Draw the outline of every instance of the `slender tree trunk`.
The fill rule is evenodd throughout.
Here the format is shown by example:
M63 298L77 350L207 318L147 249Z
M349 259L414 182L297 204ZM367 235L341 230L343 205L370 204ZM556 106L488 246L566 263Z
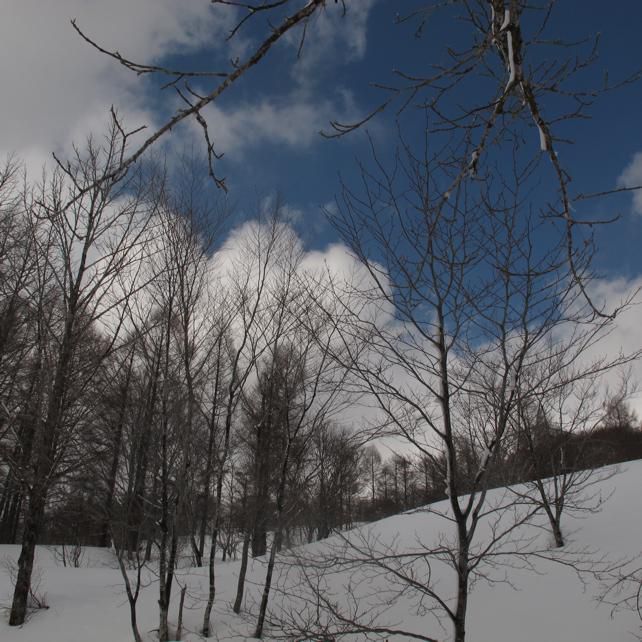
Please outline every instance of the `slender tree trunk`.
M269 501L269 464L270 450L269 446L270 432L269 418L261 419L257 427L257 436L255 458L254 499L253 510L254 516L252 532L252 557L255 558L267 554L267 508ZM268 412L263 408L262 414L265 418Z
M469 549L465 522L458 524L459 549L457 556L457 600L454 621L454 642L465 642L466 634L466 621L469 586Z
M41 534L46 500L46 492L44 488L38 487L32 491L26 517L23 534L21 551L18 562L18 570L9 622L10 626L22 625L25 621L31 587L31 581L36 545Z
M551 524L553 532L556 547L559 548L563 547L565 544L564 538L559 524L557 520L553 520Z
M280 528L277 528L270 551L266 576L260 607L257 625L254 635L255 638L262 638L266 613L268 604L277 550L280 547L282 534Z
M169 603L165 600L159 600L159 625L158 636L159 642L167 642L169 639L168 616L168 611Z
M214 514L212 534L212 538L210 546L210 557L208 563L209 587L208 598L205 609L203 623L202 633L204 637L209 637L211 612L213 607L216 592L215 573L215 561L217 542L220 526L223 486L225 471L225 465L227 460L230 444L230 439L232 419L232 411L234 396L230 391L226 412L225 433L223 451L218 463L216 497L214 509Z
M128 551L130 558L140 543L141 530L144 519L144 510L145 486L151 440L151 429L158 388L158 381L161 363L161 351L159 350L155 361L147 396L146 403L142 418L143 426L138 440L134 476L134 484L128 514Z
M110 533L110 525L113 520L113 502L114 498L122 444L122 440L124 424L124 416L125 412L123 407L114 438L112 457L107 485L107 494L105 499L104 518L101 533L101 539L100 546L105 547L109 547Z
M466 617L468 594L468 590L467 581L462 581L462 578L459 578L458 585L457 607L454 622L454 642L465 642L466 634Z
M282 520L284 509L285 493L287 474L289 468L292 439L288 437L281 467L279 485L277 492L276 503L277 510L276 521L276 527L268 561L268 565L257 625L254 638L261 638L263 634L264 623L266 614L271 586L276 554L280 549L282 541L282 533L283 527Z
M527 429L525 431L530 457L535 469L535 484L539 493L541 502L550 524L553 535L556 549L563 547L565 543L561 529L561 507L556 501L555 512L553 512L553 508L542 479L541 469L537 464L536 449L531 432ZM554 479L556 480L557 471L554 468L553 473Z
M137 612L136 608L139 591L141 585L140 578L141 569L140 564L138 565L136 582L136 586L135 590L132 590L131 582L123 561L120 549L117 553L118 564L124 582L130 610L130 622L135 642L143 642L137 625ZM136 561L139 561L138 556Z
M187 586L183 586L181 589L178 616L177 626L176 631L176 640L181 640L182 636L182 630L183 616L185 596L187 590Z
M204 555L207 526L209 513L210 487L212 480L215 438L216 433L218 405L221 359L221 340L219 339L217 348L218 350L215 379L214 395L209 425L208 446L206 464L201 497L201 513L199 539L198 548L195 552L198 566L202 565Z
M214 512L214 526L212 530L212 539L210 545L210 556L208 562L208 569L209 585L208 598L205 609L203 622L202 635L209 638L211 613L216 594L215 571L215 562L216 550L219 528L219 510L222 492L223 474L221 470L218 475L217 490L217 497Z
M371 456L370 464L371 464L370 468L371 476L371 503L374 508L376 500L375 485L375 475L374 460L374 456Z
M12 544L16 543L17 530L22 502L22 494L19 488L19 485L15 479L13 471L10 467L5 482L2 500L0 504L0 544Z
M244 591L244 586L248 563L250 539L250 533L246 528L244 535L241 560L241 564L237 586L237 591L233 609L235 613L240 614L242 602Z
M110 531L110 525L113 519L113 501L115 493L116 484L121 452L130 381L131 373L131 360L130 362L126 379L122 388L121 395L118 419L114 435L112 446L112 457L107 485L107 494L105 499L104 516L104 520L102 525L100 546L105 547L109 547Z
M177 542L177 535L174 531L171 538L169 558L162 549L161 554L162 565L160 566L159 591L159 642L166 642L170 639L168 617L175 566L176 566ZM167 546L167 536L162 537L162 546Z
M560 524L561 518L561 511L556 510L554 513L542 481L541 479L537 479L536 484L539 492L542 505L549 521L554 538L555 546L557 548L564 547L565 543Z
M168 582L171 590L171 576L173 569L169 567L167 557L168 532L169 524L169 510L167 456L167 421L165 420L161 448L162 452L161 467L162 474L160 536L159 553L159 629L158 636L160 642L167 642L169 638L168 621L168 612L171 596L168 590Z

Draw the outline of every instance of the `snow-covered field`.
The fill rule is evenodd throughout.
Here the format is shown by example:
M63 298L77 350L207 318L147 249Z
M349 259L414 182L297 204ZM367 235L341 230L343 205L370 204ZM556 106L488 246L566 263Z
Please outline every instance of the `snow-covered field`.
M535 569L527 569L519 562L487 570L494 580L503 580L492 584L482 580L474 585L469 604L468 641L475 642L632 642L642 631L637 615L631 611L612 613L612 608L595 600L601 588L591 576L583 583L572 568L543 559L532 560ZM12 628L7 625L7 610L0 619L1 642L123 642L132 640L128 608L121 577L109 551L87 548L81 568L62 567L49 548L38 549L35 575L40 578L39 592L44 595L49 608L35 612L23 627ZM567 517L563 527L568 538L567 550L583 551L594 558L605 556L612 561L642 555L642 461L621 465L617 474L603 481L603 494L612 494L599 513L587 514L581 518ZM384 626L402 623L404 628L447 641L451 638L447 621L444 630L430 613L418 613L413 595L394 596L394 586L373 568L355 565L351 570L325 576L322 580L329 588L333 600L343 605L351 603L345 587L350 583L352 592L384 605L378 611L378 622ZM217 564L217 597L212 619L214 639L244 640L252 632L255 622L252 612L256 608L265 571L263 560L254 560L248 570L249 589L242 618L233 614L230 606L235 594L239 561ZM395 552L418 548L420 540L426 548L448 539L449 522L434 513L444 506L435 505L432 512L415 512L388 518L367 527L352 538L362 546L366 539L380 550L393 543ZM207 588L206 569L180 569L179 582L188 586L183 640L198 640ZM157 586L150 574L138 604L139 629L148 640L154 640L157 623ZM7 567L18 558L18 546L1 546L0 551L0 604L6 608L10 603L11 585ZM441 594L449 595L453 574L440 562L431 564L432 578ZM521 542L545 542L546 531L530 526L521 533ZM289 589L300 571L283 566L278 584ZM306 592L305 585L296 585L288 598L299 615L305 608L296 601ZM315 555L328 544L318 544L300 549L301 556ZM499 501L504 491L492 491L490 501ZM180 590L174 590L174 619ZM426 562L418 561L417 572L422 572ZM489 529L480 531L482 539ZM276 594L275 605L282 598Z

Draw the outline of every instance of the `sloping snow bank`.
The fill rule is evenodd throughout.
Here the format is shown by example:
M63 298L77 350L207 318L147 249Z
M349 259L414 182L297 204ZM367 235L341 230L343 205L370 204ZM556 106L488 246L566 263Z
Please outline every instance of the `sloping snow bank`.
M613 614L610 607L595 600L600 588L595 578L585 578L586 584L567 566L544 559L532 560L533 569L526 569L520 559L510 564L510 556L498 556L499 565L484 572L498 582L477 581L469 601L468 642L629 642L642 632L637 615L629 611ZM424 613L414 594L397 595L391 577L368 563L346 563L346 556L356 557L367 548L399 554L416 551L413 561L403 557L399 568L408 570L411 563L418 577L427 573L427 560L420 555L421 548L432 548L453 536L445 502L424 511L416 511L382 520L344 537L338 537L297 550L297 556L309 564L327 549L340 559L322 575L310 565L303 574L299 568L282 564L275 583L283 592L274 594L274 614L278 620L280 607L300 616L307 607L302 601L310 586L300 578L315 576L329 589L331 598L339 604L351 602L348 590L364 604L376 604L376 619L382 625L400 624L403 628L448 641L451 633L447 622L440 623L430 612ZM7 625L8 610L0 620L1 642L125 642L133 639L129 627L129 609L119 572L109 550L85 549L82 568L62 567L49 548L39 548L36 560L36 575L41 577L39 589L50 609L35 612L23 627L13 628ZM642 555L642 461L620 465L618 473L602 482L604 496L613 493L600 512L567 518L563 525L568 541L567 550L590 551L593 557L605 556L613 561ZM265 570L263 560L255 560L250 564L244 618L232 614L230 605L235 595L239 561L217 564L217 598L212 620L214 638L241 640L250 635ZM198 640L207 585L207 569L181 569L178 575L179 582L188 586L184 624L184 640ZM157 584L149 572L138 605L139 630L149 640L154 640L157 623ZM7 565L17 560L19 546L0 546L0 560L6 560L0 568L0 605L9 607L12 590ZM518 531L505 548L524 545L543 547L549 537L545 529L532 524ZM431 583L447 598L453 583L452 571L444 562L430 560ZM488 495L491 505L507 498L506 491L499 488ZM480 541L486 539L493 525L492 517L479 532ZM179 588L175 590L173 619L176 615Z

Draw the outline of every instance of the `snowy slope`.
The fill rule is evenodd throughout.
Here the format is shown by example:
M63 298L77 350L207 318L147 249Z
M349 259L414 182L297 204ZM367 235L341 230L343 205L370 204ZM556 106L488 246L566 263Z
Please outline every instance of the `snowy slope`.
M610 607L595 601L600 587L589 577L585 586L571 568L543 559L531 560L535 569L525 569L522 559L485 570L496 582L477 581L469 602L468 637L469 642L629 642L642 632L637 615L627 610L612 616ZM87 549L83 568L60 568L49 550L39 548L36 565L42 576L40 591L45 593L50 609L36 612L23 628L8 628L6 612L0 623L1 642L123 642L131 640L128 607L120 576L107 551ZM590 552L592 558L605 556L612 561L640 556L642 548L642 461L621 465L618 473L603 482L603 494L613 493L599 513L566 519L564 529L569 541L566 550ZM349 609L349 591L359 597L359 608L377 606L378 625L400 624L403 628L446 641L451 638L447 621L444 630L430 612L418 614L416 594L397 595L391 578L370 565L354 564L351 568L329 569L321 579L333 600ZM399 552L432 547L449 539L450 522L436 514L447 509L443 503L427 511L419 511L384 519L349 536L362 553L367 542L379 551ZM239 562L217 564L217 598L212 620L215 638L243 640L253 630L254 616L239 617L231 613ZM189 585L184 626L184 639L197 641L207 584L206 569L181 569L179 580ZM301 600L308 590L298 568L282 564L276 582L288 596L274 595L274 613L281 618L280 603L290 612L286 619L306 613L306 606ZM150 640L155 639L157 587L151 575L139 602L139 629ZM265 571L262 559L253 561L248 572L249 588L245 606L246 613L256 608ZM520 546L545 547L549 536L545 530L530 526L519 531L519 541L507 542L506 548ZM453 576L444 563L431 561L432 581L444 596L452 594ZM328 542L301 548L297 555L310 560L331 546L334 556L346 547L339 537ZM9 576L4 563L0 569L0 604L9 606L11 591ZM1 546L0 558L17 559L18 546ZM426 561L417 558L414 566L418 577L427 572ZM490 494L491 503L501 501L506 492L498 489ZM490 523L478 535L483 539L489 534ZM400 570L409 571L407 559L400 561ZM306 576L315 576L317 570L308 565ZM506 562L512 558L498 556L497 561Z

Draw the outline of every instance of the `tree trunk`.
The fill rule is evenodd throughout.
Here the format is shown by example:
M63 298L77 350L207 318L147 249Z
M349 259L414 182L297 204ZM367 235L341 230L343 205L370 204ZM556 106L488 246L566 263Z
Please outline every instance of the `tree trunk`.
M457 602L454 623L454 642L465 642L466 632L466 621L468 594L468 581L469 577L468 562L468 551L466 545L459 552L457 569L458 577L457 579L458 583Z
M10 626L22 625L26 617L29 597L31 589L31 581L36 545L42 529L46 499L46 491L42 488L36 488L32 491L24 528L21 551L18 562L18 570L9 622Z
M109 547L110 533L110 528L113 518L113 502L115 491L121 451L129 388L131 369L131 362L128 370L127 377L122 389L118 419L113 439L112 448L112 457L107 485L107 492L105 500L104 517L101 533L100 547Z
M554 538L555 546L557 548L562 548L565 544L560 524L561 518L561 512L558 508L554 514L545 488L541 479L536 479L536 485L539 492L542 505L549 521Z
M214 386L214 395L209 425L208 446L205 472L204 476L201 499L202 503L198 549L196 552L198 566L202 565L204 554L207 525L209 514L210 487L212 478L215 440L216 430L217 424L216 420L219 400L219 387L221 360L221 342L219 339L218 344L218 353Z
M267 509L269 501L269 459L270 455L269 438L269 432L270 428L267 421L261 421L257 427L257 437L255 457L255 476L253 485L254 489L253 507L254 517L252 533L252 557L255 558L267 554L267 526L268 518Z
M128 551L130 557L138 547L145 514L144 505L146 490L145 486L149 461L149 451L152 440L152 424L157 397L162 355L162 351L158 350L156 355L150 380L147 385L145 404L142 413L142 425L136 448L133 492L130 498L130 504L127 517Z
M262 638L265 619L268 603L277 549L280 547L281 539L281 531L279 527L275 533L274 540L271 546L265 583L261 601L260 609L256 629L254 635L255 638Z
M159 600L159 627L158 634L159 642L168 642L169 638L168 619L168 603L164 601Z
M0 544L12 544L16 543L17 534L21 508L23 499L23 495L13 477L13 474L10 468L7 476L4 495L2 505L0 509Z
M564 546L565 542L563 536L560 526L557 520L553 520L552 524L551 524L554 536L555 544L556 548L560 548Z
M211 613L216 593L215 574L214 565L215 567L216 543L218 536L218 528L216 524L212 532L212 538L210 548L210 557L208 561L208 571L209 583L208 600L206 604L204 615L202 633L203 637L209 637L210 629L210 623ZM218 518L215 515L215 524Z
M211 612L213 607L216 592L215 575L215 559L218 535L220 527L223 487L225 472L225 465L228 455L230 439L232 416L231 408L232 406L232 397L230 394L230 399L226 414L225 435L223 453L218 463L216 497L215 501L213 526L210 547L210 557L208 563L209 589L204 615L202 633L203 637L209 637Z
M159 571L159 642L166 642L170 639L169 634L168 615L171 598L172 587L178 547L178 537L175 528L173 528L170 543L169 557L167 557L167 534L163 533L161 544Z
M23 625L25 619L31 585L31 577L36 545L41 533L43 522L49 483L59 429L63 415L68 376L73 348L72 336L73 330L73 315L66 323L64 336L47 410L46 421L39 425L39 432L34 425L33 435L36 440L40 431L40 441L34 453L36 458L34 476L35 481L30 493L30 499L24 528L21 552L18 563L18 572L9 622L11 626ZM72 307L76 307L74 301Z
M276 555L277 551L281 549L283 527L282 520L284 509L286 485L287 474L289 466L292 442L292 438L288 437L281 467L279 485L276 498L276 506L277 510L275 531L269 558L267 571L257 624L254 637L261 638L263 633L264 624L268 603Z
M118 564L125 586L127 596L130 609L130 622L135 642L143 642L137 626L137 618L136 605L139 593L140 585L140 573L141 569L139 564L137 571L136 587L134 591L132 589L131 582L128 575L122 557L120 549L117 553Z
M187 586L183 586L181 590L180 597L177 626L176 631L176 640L181 640L182 636L182 628L184 605L185 597L187 589Z
M236 596L233 608L234 612L238 614L240 613L244 591L244 586L247 569L250 539L250 533L246 530L244 537L242 551L241 565L239 573Z

